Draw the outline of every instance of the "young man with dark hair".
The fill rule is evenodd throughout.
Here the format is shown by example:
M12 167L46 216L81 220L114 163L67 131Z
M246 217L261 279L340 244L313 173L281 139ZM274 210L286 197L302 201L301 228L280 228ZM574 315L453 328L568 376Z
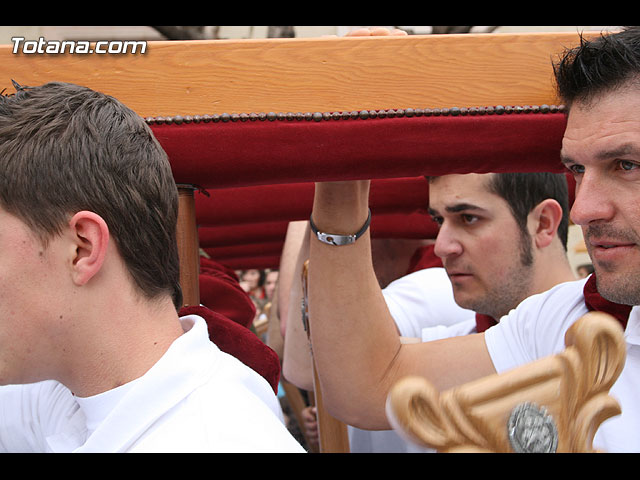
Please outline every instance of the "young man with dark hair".
M0 327L0 450L24 452L54 452L303 451L284 426L278 401L265 379L211 343L204 319L194 315L178 318L182 302L176 241L177 191L166 155L142 118L113 98L74 84L51 83L38 87L18 87L17 93L0 97Z
M640 124L636 118L640 107L640 31L635 28L587 42L568 53L556 68L559 91L568 109L568 120L562 146L562 160L576 179L577 189L571 217L582 229L596 271L589 279L560 284L547 292L529 297L486 332L430 342L402 345L392 320L385 310L383 297L375 287L370 264L369 239L365 234L354 244L344 247L329 246L312 236L310 248L309 308L314 357L322 382L325 403L333 414L347 423L371 429L390 428L384 407L389 388L406 375L423 375L440 391L559 352L564 349L564 334L575 321L594 307L593 296L601 295L606 300L627 306L628 316L620 321L626 326L627 355L624 369L611 391L622 407L622 415L608 420L597 430L594 446L611 452L640 451L637 432L640 427L637 388L640 371L640 350L635 332L640 328L640 212L637 206L640 184ZM312 218L323 232L347 235L359 230L367 218L368 181L317 184ZM355 298L359 298L358 309L353 308Z
M452 283L457 305L498 320L530 295L547 290L558 283L574 279L566 255L568 224L568 189L564 175L541 173L505 173L495 174L450 175L430 179L430 213L440 226L434 253L440 257Z
M490 327L527 297L547 290L560 283L575 279L566 255L568 223L568 194L566 177L562 174L532 173L447 175L429 178L429 211L440 227L433 250L441 259L444 268L426 268L399 278L381 291L389 313L403 342L427 341L481 332ZM311 388L308 349L293 348L292 343L307 344L294 327L299 327L297 318L288 318L284 366L284 375L302 388ZM351 451L377 451L384 452L413 451L412 446L403 441L393 432L371 432L350 428ZM375 271L376 251L372 250ZM353 306L357 309L359 300L353 300ZM526 191L525 196L516 195L521 191Z

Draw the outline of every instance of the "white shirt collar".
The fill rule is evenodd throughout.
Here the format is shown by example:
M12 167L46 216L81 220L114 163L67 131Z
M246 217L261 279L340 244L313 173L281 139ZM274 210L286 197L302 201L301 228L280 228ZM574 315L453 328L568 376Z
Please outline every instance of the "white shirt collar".
M162 358L144 375L128 384L131 388L123 389L122 394L118 396L115 408L103 415L109 417L108 421L93 425L85 441L79 434L81 423L86 425L87 418L84 414L83 403L93 404L96 398L92 397L81 400L80 407L65 430L46 439L53 451L124 451L139 434L143 430L169 408L180 401L204 381L203 376L212 360L210 350L218 348L209 340L206 321L199 316L191 315L180 318L185 334L175 340ZM158 385L170 385L163 395L157 395ZM139 405L145 405L145 410L140 410ZM111 396L109 392L105 392L105 398Z
M624 334L626 342L632 344L636 345L640 345L640 306L634 306L631 311L628 320L626 329Z

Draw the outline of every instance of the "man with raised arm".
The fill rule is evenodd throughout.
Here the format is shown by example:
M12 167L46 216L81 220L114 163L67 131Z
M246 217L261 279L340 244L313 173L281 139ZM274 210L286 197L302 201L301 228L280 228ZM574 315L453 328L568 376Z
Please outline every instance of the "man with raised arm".
M426 268L397 279L381 291L402 341L425 341L480 332L495 324L498 319L520 303L523 299L575 278L566 255L568 224L568 195L566 177L561 174L534 173L447 175L429 180L430 213L441 227L433 247L445 268ZM298 311L292 311L294 318L288 319L284 365L284 375L302 388L312 389L309 368L310 353L305 337L300 335L302 328ZM373 433L350 428L352 451L395 451L411 448L391 432ZM374 238L372 244L373 269L376 273L386 251L378 249ZM308 238L298 260L298 265L308 257ZM292 292L290 296L299 303L300 292Z
M386 396L394 383L406 375L423 375L440 391L564 350L564 333L578 318L599 305L613 302L627 306L628 317L620 320L626 327L628 351L624 370L611 391L621 404L623 414L607 421L599 428L594 441L595 446L608 451L640 451L640 442L636 434L640 424L637 389L640 358L635 331L640 327L637 306L640 302L640 211L637 207L640 193L640 125L636 118L640 107L640 32L635 28L580 44L555 66L559 92L568 109L568 121L562 147L562 160L576 178L577 190L572 212L572 221L581 225L596 273L588 279L561 284L544 293L530 297L501 319L498 325L482 333L423 343L402 344L372 272L368 236L366 232L353 244L335 247L312 235L310 249L309 293L312 345L325 400L330 412L347 423L371 429L390 428L384 410ZM319 231L335 235L348 235L359 231L367 220L368 181L317 183L312 218ZM457 271L460 282L468 282L464 271Z

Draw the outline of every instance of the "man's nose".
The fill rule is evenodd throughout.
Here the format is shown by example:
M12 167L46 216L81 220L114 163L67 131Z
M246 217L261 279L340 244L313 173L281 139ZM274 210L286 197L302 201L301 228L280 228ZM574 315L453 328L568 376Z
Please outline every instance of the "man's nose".
M440 228L436 240L434 248L434 252L438 257L443 258L461 254L463 250L460 241L456 238L455 231L451 228L450 228L445 221Z
M614 210L612 203L612 195L615 195L615 188L607 182L597 173L590 174L585 172L579 182L577 182L574 202L572 206L570 215L572 222L578 225L587 225L594 222L610 220L613 216Z

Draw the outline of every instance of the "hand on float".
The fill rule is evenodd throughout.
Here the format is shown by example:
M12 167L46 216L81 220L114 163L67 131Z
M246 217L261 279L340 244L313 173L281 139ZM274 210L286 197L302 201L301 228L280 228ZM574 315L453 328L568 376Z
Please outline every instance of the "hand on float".
M408 35L406 31L399 29L395 28L391 29L384 27L362 27L347 33L346 36L404 36Z

